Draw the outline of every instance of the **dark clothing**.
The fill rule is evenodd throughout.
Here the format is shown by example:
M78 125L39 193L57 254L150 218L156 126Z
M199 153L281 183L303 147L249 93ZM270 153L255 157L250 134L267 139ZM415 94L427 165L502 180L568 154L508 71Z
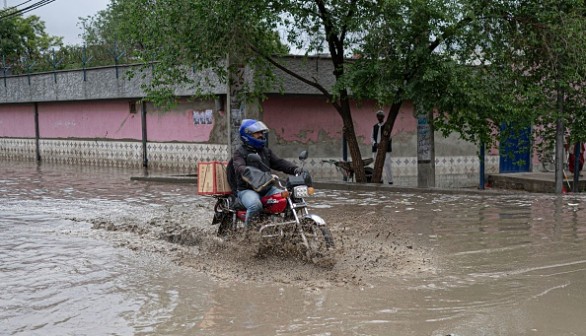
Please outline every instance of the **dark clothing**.
M576 158L574 152L574 146L571 146L569 150L570 151L569 156L568 164L570 172L574 174L575 168L575 160ZM581 143L580 148L580 152L579 161L578 172L582 171L584 164L585 159L584 158L585 145Z
M242 145L233 153L233 162L234 168L237 178L237 190L239 191L249 189L253 189L241 177L246 167L247 166L251 166L266 172L271 169L283 172L290 175L293 175L297 166L286 160L280 158L270 149L265 147L259 150L253 149ZM266 167L261 164L253 163L247 163L246 157L252 153L258 153L262 161ZM271 168L267 169L267 166Z
M379 143L378 143L377 139L379 139L379 132L382 132L382 126L379 126L379 124L375 124L373 127L372 138L373 139L372 152L374 153L377 151ZM392 152L392 140L390 137L387 146L387 148L386 152Z
M381 140L383 137L383 129L384 125L380 117L379 122L373 126L372 139L372 148L373 158L376 159L377 154ZM386 183L393 184L392 169L392 159L391 161L392 144L391 137L388 140L383 169L385 176Z

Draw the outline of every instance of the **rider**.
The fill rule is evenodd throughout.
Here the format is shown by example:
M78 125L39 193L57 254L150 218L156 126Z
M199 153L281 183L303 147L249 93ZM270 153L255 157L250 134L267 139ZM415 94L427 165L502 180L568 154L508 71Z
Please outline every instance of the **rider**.
M234 167L237 177L237 195L241 203L245 206L247 210L245 222L245 226L248 227L250 222L257 214L261 212L263 207L260 198L269 195L280 193L282 191L274 186L262 191L259 195L242 177L247 166L251 166L268 173L271 169L283 172L291 175L300 174L303 170L287 160L279 158L275 153L266 146L268 132L268 128L263 122L252 119L244 119L239 129L242 144L233 154L233 161ZM263 164L252 162L247 162L247 156L252 153L257 153L260 157Z

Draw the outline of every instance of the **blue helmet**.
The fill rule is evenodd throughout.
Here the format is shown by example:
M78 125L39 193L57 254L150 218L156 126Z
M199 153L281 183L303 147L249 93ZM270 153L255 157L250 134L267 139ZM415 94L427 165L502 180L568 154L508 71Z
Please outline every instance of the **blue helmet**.
M267 139L268 128L263 122L252 119L243 119L239 131L241 139L244 144L256 149L261 149L265 146ZM263 137L256 139L252 134L259 132L263 132Z

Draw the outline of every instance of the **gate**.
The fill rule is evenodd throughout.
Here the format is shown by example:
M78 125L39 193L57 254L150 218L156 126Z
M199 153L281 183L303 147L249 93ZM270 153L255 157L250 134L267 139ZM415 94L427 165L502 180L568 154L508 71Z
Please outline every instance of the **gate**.
M501 173L508 173L529 172L531 168L531 142L530 138L531 134L531 127L526 127L517 131L513 130L501 140L499 151L500 158L499 171ZM501 132L507 132L507 125L501 125Z

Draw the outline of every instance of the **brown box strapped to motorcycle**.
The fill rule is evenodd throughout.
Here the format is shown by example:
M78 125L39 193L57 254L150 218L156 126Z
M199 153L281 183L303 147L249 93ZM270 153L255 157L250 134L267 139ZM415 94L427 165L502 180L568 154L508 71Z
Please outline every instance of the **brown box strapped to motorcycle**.
M197 180L198 186L197 192L201 195L216 195L231 194L232 190L228 181L227 174L227 162L211 161L213 162L198 162L198 176Z

